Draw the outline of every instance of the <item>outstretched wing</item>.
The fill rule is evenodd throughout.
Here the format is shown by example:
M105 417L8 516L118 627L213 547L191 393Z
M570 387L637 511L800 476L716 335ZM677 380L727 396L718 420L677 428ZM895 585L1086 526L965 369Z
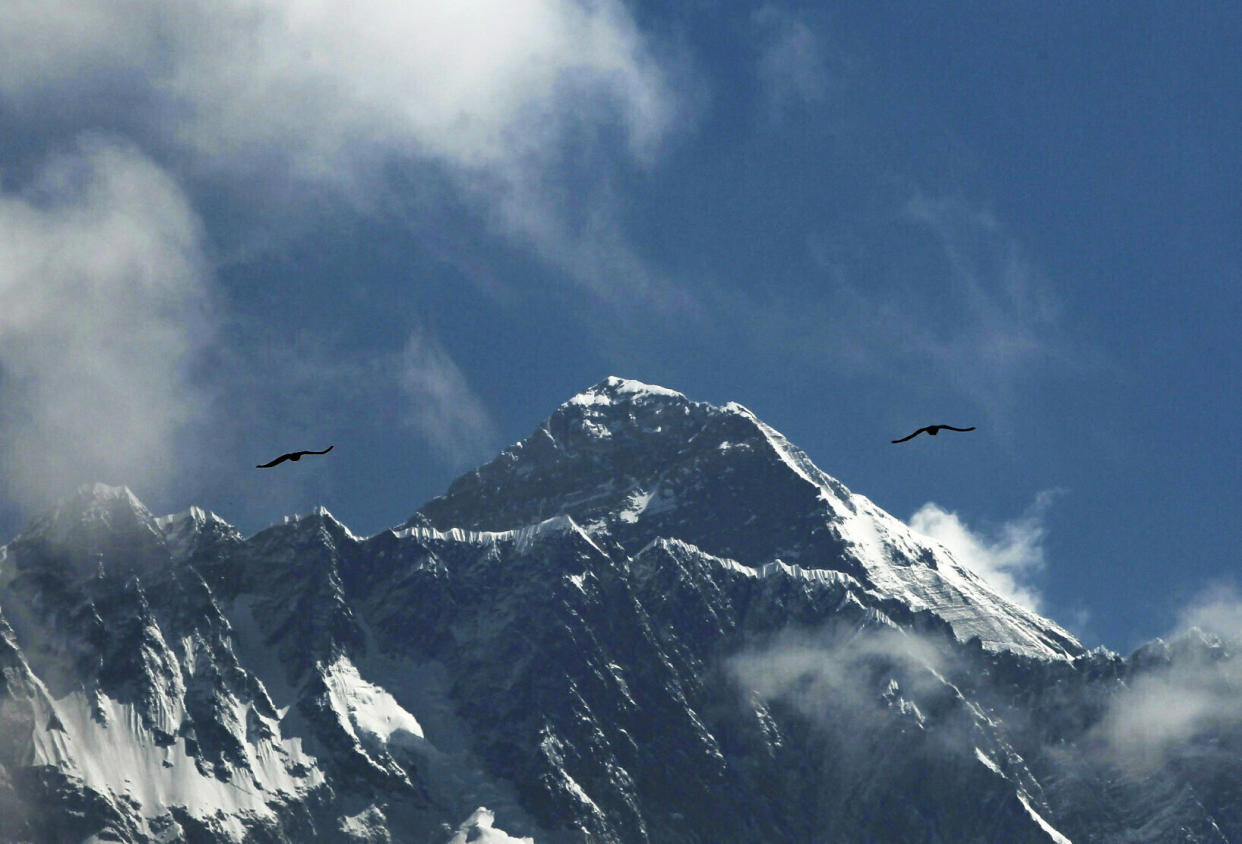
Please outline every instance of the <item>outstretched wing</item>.
M923 432L929 429L925 427L917 430L911 434L907 436L900 439L891 441L893 444L904 442L909 440L913 438Z
M965 428L961 428L947 425L942 425L938 426L942 429L953 430L953 431L966 432L975 430L975 426Z
M285 454L268 463L257 465L256 468L270 468L286 460L299 460L303 455L312 454L318 455L327 453L333 449L335 445L330 445L327 449L320 451L304 450Z
M270 468L277 465L282 462L291 458L292 455L287 453L265 464L260 464L256 465L256 468Z

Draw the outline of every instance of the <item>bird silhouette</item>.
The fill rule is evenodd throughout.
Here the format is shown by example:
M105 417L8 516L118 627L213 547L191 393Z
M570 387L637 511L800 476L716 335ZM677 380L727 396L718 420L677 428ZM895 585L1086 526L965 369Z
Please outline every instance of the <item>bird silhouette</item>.
M275 466L286 460L295 461L300 460L302 456L309 454L314 454L318 455L327 453L333 449L335 445L330 445L327 449L320 451L306 450L288 453L284 454L268 463L256 465L256 468L270 468Z
M932 436L936 436L940 430L945 429L955 431L964 432L976 430L974 426L962 428L946 425L931 425L919 429L904 438L890 441L895 444L907 441L915 437L921 433L925 432Z

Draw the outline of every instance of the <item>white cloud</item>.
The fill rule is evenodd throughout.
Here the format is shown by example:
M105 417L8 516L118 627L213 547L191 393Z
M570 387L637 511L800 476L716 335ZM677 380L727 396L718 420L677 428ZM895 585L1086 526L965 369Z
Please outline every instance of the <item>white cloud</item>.
M1226 584L1217 584L1206 589L1180 611L1177 633L1185 633L1197 629L1234 641L1242 642L1242 597L1234 586Z
M304 176L333 183L358 175L359 164L377 152L440 160L470 176L466 183L500 193L512 189L559 152L563 132L618 119L634 155L649 155L671 116L660 76L624 6L614 2L582 4L568 0L482 0L460 3L261 0L245 4L193 3L174 31L176 56L164 83L173 99L191 104L180 126L185 143L206 154L248 159L257 151L277 151Z
M1043 491L1038 494L1034 503L1018 518L1004 523L992 531L972 531L958 515L932 502L926 503L910 517L909 524L913 529L930 537L948 548L956 560L978 574L996 591L1010 600L1038 613L1043 600L1033 582L1045 566L1043 543L1046 532L1044 522L1047 511L1057 492Z
M934 643L916 634L893 628L867 628L845 635L839 633L786 630L761 646L749 648L729 658L727 666L732 677L746 690L765 700L782 699L809 718L822 719L830 710L864 716L879 712L883 705L866 682L859 680L870 675L869 667L887 662L899 674L910 692L920 692L938 687L937 674L945 669L944 654Z
M26 505L41 503L85 481L104 480L148 491L187 469L176 446L179 434L193 425L202 396L191 375L196 350L208 339L213 326L209 281L201 256L199 222L176 183L164 171L130 147L100 138L88 138L73 152L51 159L24 191L0 194L0 446L9 494Z
M1148 772L1182 749L1197 734L1227 725L1237 725L1242 719L1238 712L1238 700L1242 687L1236 674L1231 679L1201 667L1178 666L1168 670L1136 678L1114 699L1096 734L1104 740L1110 760L1123 771Z
M196 0L171 6L159 0L14 0L0 9L0 90L13 99L61 94L92 74L139 73L146 79L147 95L180 108L160 117L173 123L186 144L212 154L245 157L276 145L307 171L329 179L331 167L350 167L352 154L375 142L469 166L512 165L525 156L542 154L543 144L572 121L621 120L634 154L646 154L659 139L672 115L660 71L623 4L611 0L583 3L567 0L475 0L471 2L250 0L231 4Z
M819 630L786 630L729 658L724 666L745 698L769 705L778 704L790 708L819 729L832 742L832 755L846 767L865 765L876 749L874 740L894 725L893 717L921 726L935 709L938 726L932 740L946 740L947 735L960 736L959 747L967 741L959 713L943 711L947 651L929 637L896 628L867 626L851 629L830 626Z
M488 453L494 447L497 436L494 426L483 404L471 389L461 370L436 340L422 332L415 332L409 338L399 364L399 383L408 401L408 418L443 458L455 463L462 463Z
M629 284L625 259L600 272L590 257L614 255L622 238L603 208L608 198L600 186L615 154L640 166L651 160L676 118L677 105L663 67L621 0L404 0L247 0L243 2L136 0L20 0L0 5L0 95L26 116L75 113L87 88L97 100L126 106L92 115L168 153L196 173L214 173L270 185L287 180L329 188L365 207L387 188L386 163L430 164L449 174L453 199L475 202L491 227L552 261L598 295ZM585 183L571 189L561 181L576 166ZM424 179L416 191L441 191L435 179ZM608 231L594 235L602 220Z
M1179 613L1179 622L1166 641L1157 640L1139 649L1147 653L1137 660L1137 671L1109 704L1108 709L1093 733L1103 757L1121 770L1140 776L1165 764L1171 757L1184 756L1196 737L1213 732L1242 729L1242 664L1235 655L1242 642L1242 598L1232 587L1216 586L1203 592Z
M235 314L211 354L213 428L191 446L213 456L206 477L184 478L181 492L232 505L231 518L259 525L270 522L274 513L304 512L317 504L331 504L331 498L345 485L383 477L390 462L413 458L414 465L427 465L421 451L453 468L490 455L500 443L488 411L446 349L427 330L417 329L395 351L358 346L333 330L306 330L278 336L265 335L259 319ZM336 448L329 458L270 472L254 472L251 466L294 448L321 449L331 444ZM390 457L381 434L405 426L430 447L416 448L401 457Z

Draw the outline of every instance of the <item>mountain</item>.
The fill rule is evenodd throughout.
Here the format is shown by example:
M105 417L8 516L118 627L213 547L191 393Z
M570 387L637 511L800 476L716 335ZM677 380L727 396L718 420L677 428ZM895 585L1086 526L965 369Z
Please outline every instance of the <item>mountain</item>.
M455 481L445 495L428 503L406 524L504 531L565 514L592 534L610 537L632 555L657 538L677 538L707 553L755 568L781 562L812 570L832 570L850 578L853 590L869 602L896 601L904 614L926 614L948 623L962 640L977 636L988 649L1004 648L1033 655L1069 657L1083 650L1063 629L1003 599L943 550L814 466L807 456L737 402L718 407L690 401L677 392L611 377L564 404L527 439L505 450L495 460Z
M1005 600L947 552L818 469L804 454L741 405L709 406L662 388L612 377L567 401L525 439L455 482L397 528L360 538L322 508L246 537L203 508L156 518L126 488L84 486L0 550L0 841L520 841L581 842L918 841L1242 841L1242 732L1229 707L1242 689L1234 641L1196 630L1142 647L1129 658L1083 647L1058 625ZM1163 712L1157 704L1190 689L1195 709Z

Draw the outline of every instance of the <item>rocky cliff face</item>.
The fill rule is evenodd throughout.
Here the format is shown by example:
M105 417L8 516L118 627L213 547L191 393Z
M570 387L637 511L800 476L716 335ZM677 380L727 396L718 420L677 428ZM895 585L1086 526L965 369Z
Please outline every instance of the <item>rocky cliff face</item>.
M1191 683L1225 697L1242 687L1230 641L1201 633L1146 647L1129 659L1084 649L1060 627L1004 600L940 548L818 470L802 453L740 405L713 407L660 388L611 378L564 404L528 438L455 483L398 529L359 539L323 509L245 537L203 509L156 519L124 488L84 487L0 551L0 840L543 841L1242 841L1242 733L1233 719L1207 719L1162 745L1126 743L1128 706L1161 683Z

